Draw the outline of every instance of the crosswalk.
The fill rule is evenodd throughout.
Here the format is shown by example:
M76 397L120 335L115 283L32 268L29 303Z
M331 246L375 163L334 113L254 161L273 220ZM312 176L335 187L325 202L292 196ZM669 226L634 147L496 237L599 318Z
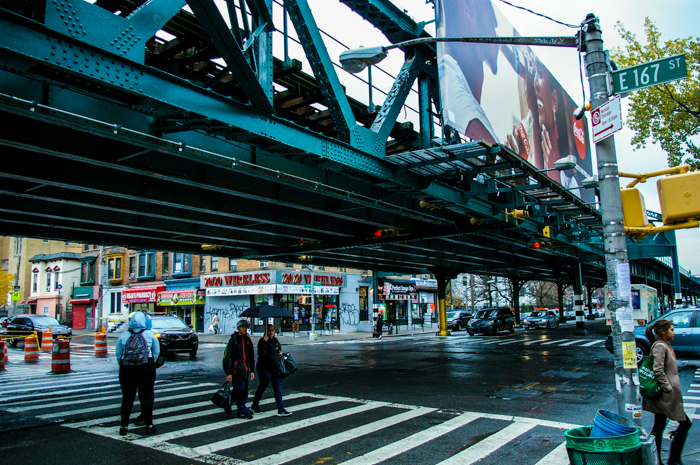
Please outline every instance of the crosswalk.
M121 397L117 373L74 372L64 375L49 375L30 367L14 366L11 371L0 373L0 410L16 415L31 415L40 420L61 421L65 427L190 459L195 462L223 465L272 465L291 463L329 461L351 465L368 465L382 463L426 463L426 456L431 463L443 465L476 463L486 458L488 463L516 463L507 458L520 446L539 447L539 456L529 459L517 456L517 463L540 465L567 463L563 431L576 425L529 418L464 411L444 411L438 408L304 392L285 393L285 407L294 413L291 417L277 418L274 398L264 398L260 405L262 413L249 420L230 417L209 401L219 383L177 379L157 380L154 422L159 430L154 434L145 436L145 428L131 425L126 436L118 435Z
M350 340L329 341L324 343L330 345L371 344L386 344L399 342L419 342L423 345L440 346L468 346L472 345L477 346L505 346L512 345L533 346L585 347L589 348L594 347L604 347L605 339L596 339L592 340L588 338L573 339L569 338L555 338L545 335L541 336L537 339L525 338L518 336L501 336L497 337L460 335L453 334L452 336L443 338L437 338L424 335L417 335L396 337L370 338Z

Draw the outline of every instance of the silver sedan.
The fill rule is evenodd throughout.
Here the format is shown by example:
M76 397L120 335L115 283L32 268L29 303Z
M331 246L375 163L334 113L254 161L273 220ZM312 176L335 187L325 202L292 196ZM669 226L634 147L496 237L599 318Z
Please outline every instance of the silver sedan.
M556 314L552 311L534 311L529 316L524 319L523 323L524 329L542 328L546 328L559 327L559 320Z

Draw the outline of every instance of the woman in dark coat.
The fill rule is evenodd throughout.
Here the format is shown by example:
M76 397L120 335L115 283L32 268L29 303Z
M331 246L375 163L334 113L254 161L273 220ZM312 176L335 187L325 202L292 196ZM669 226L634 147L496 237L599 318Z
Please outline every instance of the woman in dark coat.
M652 343L651 352L654 358L654 376L662 386L662 396L658 399L650 399L644 398L642 406L646 410L654 414L654 424L651 434L655 435L660 464L660 457L662 441L662 435L668 419L678 421L679 425L675 432L671 432L672 442L669 457L668 465L682 465L681 454L689 430L692 425L684 410L679 374L674 351L670 344L675 336L673 323L665 319L660 319L655 323L647 328L645 334L648 340ZM654 332L658 338L655 343Z
M254 413L261 413L259 406L260 401L264 392L270 383L272 383L273 389L278 411L277 416L288 416L292 414L284 408L282 396L282 380L279 376L279 370L282 354L280 341L275 337L275 330L274 326L270 324L264 337L259 340L258 345L258 360L257 369L259 376L259 384L251 408Z

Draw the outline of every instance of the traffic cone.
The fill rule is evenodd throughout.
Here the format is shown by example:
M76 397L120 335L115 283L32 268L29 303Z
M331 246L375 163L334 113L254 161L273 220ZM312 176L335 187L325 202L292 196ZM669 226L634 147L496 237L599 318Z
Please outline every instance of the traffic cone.
M5 362L6 362L5 358L6 346L6 342L4 338L0 338L0 371L4 371L5 369Z
M95 336L95 356L99 356L104 357L108 356L107 338L106 333L97 333Z
M60 339L55 342L57 350L52 350L51 373L61 374L64 373L68 373L71 371L70 360L70 341L66 339Z
M37 345L37 341L34 336L27 336L24 341L24 362L35 362L39 361L39 353Z
M51 327L50 328L49 326L48 331L42 333L41 347L41 351L44 352L52 352L53 338Z

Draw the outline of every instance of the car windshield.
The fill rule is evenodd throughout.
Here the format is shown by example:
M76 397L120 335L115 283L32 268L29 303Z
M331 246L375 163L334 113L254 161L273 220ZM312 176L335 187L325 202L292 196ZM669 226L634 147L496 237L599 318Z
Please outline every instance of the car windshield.
M152 325L153 329L172 329L189 328L180 318L176 317L165 317L161 318L152 318Z
M446 316L448 318L454 318L458 315L457 312L448 312Z
M534 311L536 312L532 312L530 316L533 317L546 317L547 315L547 313L543 311Z
M481 310L477 313L476 318L478 319L495 318L497 315L498 310Z
M31 319L35 326L58 326L61 324L54 318L45 316L42 316L38 317L32 317Z

